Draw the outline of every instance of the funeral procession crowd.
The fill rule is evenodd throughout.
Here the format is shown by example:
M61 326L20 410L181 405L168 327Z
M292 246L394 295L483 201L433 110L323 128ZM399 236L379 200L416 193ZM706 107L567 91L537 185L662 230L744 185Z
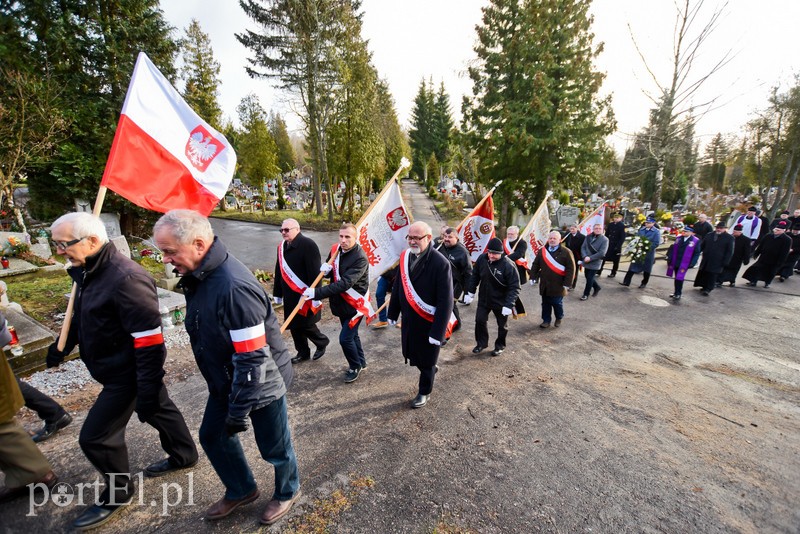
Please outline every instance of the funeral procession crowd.
M198 434L200 445L222 484L221 497L204 512L207 520L219 520L260 497L260 490L238 436L249 428L262 458L274 467L274 489L259 518L267 526L285 517L301 493L298 463L289 426L286 394L292 383L294 365L324 357L331 341L319 328L323 300L340 323L339 344L347 364L344 383L356 382L369 364L358 330L364 321L374 329L400 327L402 357L419 371L418 393L409 406L426 407L433 392L440 350L462 325L457 304L475 305L474 353L504 354L509 318L527 315L519 294L526 283L537 287L541 300L541 329L560 327L565 316L563 299L577 287L581 269L585 280L580 302L599 295L601 271L610 264L609 279L617 276L621 256L631 253L632 261L620 284L628 287L641 272L640 288L648 285L662 233L651 216L630 236L621 214L614 214L608 225L594 224L586 236L573 224L566 235L553 230L534 256L517 226L508 227L505 240L493 236L474 264L456 229L444 226L435 240L431 226L421 221L410 223L398 264L378 278L375 310L370 303L369 263L354 224L344 223L324 262L318 244L303 234L297 220L287 218L281 225L272 297L246 266L231 254L213 231L207 217L191 210L171 210L161 217L152 230L164 261L182 276L179 285L186 298L185 324L196 363L209 389ZM158 477L195 466L199 453L182 414L170 397L163 380L166 352L155 282L140 265L116 251L99 217L78 212L64 215L51 224L53 245L70 263L68 271L78 288L67 339L58 339L48 350L46 366L58 367L77 345L88 372L103 387L80 428L79 447L105 483L98 499L79 513L70 526L79 532L103 525L133 500L136 484L130 468L124 430L133 414L156 430L165 456L144 469L144 476ZM667 276L674 278L673 301L681 300L688 271L697 267L694 283L704 298L724 284L734 286L744 265L746 285L770 287L776 276L781 283L800 270L800 208L771 222L759 217L754 207L747 214L713 226L702 215L694 226L685 226L667 252ZM34 439L13 419L17 411L38 393L21 391L4 354L0 360L0 468L5 474L5 486L0 489L0 503L54 488L59 479L35 442L47 438L73 421L57 404L41 415L47 425ZM293 358L284 342L273 305L281 304L295 350ZM497 323L494 341L490 342L489 316ZM2 326L0 344L8 344L9 332Z

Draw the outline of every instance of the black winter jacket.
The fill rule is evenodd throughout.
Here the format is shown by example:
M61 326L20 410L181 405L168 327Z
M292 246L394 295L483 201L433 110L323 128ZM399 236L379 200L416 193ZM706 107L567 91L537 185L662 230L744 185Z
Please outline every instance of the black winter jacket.
M451 265L453 285L453 294L454 298L459 299L472 273L473 268L470 255L465 246L459 241L453 247L449 247L445 244L439 250L449 261Z
M480 289L478 300L479 304L490 309L499 311L502 307L513 308L520 291L520 283L516 265L504 255L497 261L489 263L487 253L483 253L475 263L472 274L466 288L467 293L474 294L480 284Z
M341 294L351 288L363 295L367 294L369 287L369 263L366 255L359 245L355 244L349 251L339 250L339 271L338 276L339 280L322 287L315 288L315 300L329 298L331 311L334 316L348 318L354 317L358 311L345 301ZM325 276L332 279L333 270Z

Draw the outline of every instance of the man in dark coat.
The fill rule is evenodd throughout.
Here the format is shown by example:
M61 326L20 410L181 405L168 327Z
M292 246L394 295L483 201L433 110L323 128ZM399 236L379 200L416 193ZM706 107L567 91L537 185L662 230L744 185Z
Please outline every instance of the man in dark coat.
M402 325L401 334L403 355L406 361L420 370L418 393L411 403L412 408L420 408L426 405L432 391L440 348L454 325L456 319L452 314L454 303L450 262L431 245L432 231L428 224L418 221L409 226L407 238L409 248L402 252L399 262L400 271L394 282L388 317L390 324L395 324L402 312Z
M730 261L734 253L735 241L734 237L727 233L727 226L723 221L719 221L716 225L714 232L706 236L701 242L702 259L694 283L694 287L701 287L701 295L708 296L713 289L719 285L718 279L724 268Z
M104 478L105 488L96 503L84 510L71 526L77 530L86 530L107 522L134 499L135 491L125 439L125 429L135 410L140 420L158 430L162 448L169 456L144 468L145 475L156 477L195 465L198 458L197 449L181 413L170 398L163 381L166 352L155 282L140 265L119 253L109 240L103 221L89 213L78 212L64 215L51 224L52 238L58 253L64 255L71 265L68 272L78 286L72 320L63 351L59 351L56 342L48 350L47 367L57 367L76 345L80 346L81 358L92 377L103 386L80 431L79 444L86 457Z
M791 249L792 241L790 237L785 234L788 224L782 220L775 228L772 233L765 236L758 244L753 254L753 258L758 260L744 272L743 277L748 280L748 286L756 286L758 281L765 281L765 288L770 287L771 281L785 262Z
M466 288L465 303L469 304L474 298L475 292L480 285L475 321L475 331L476 345L471 352L478 354L488 347L489 340L488 323L488 318L490 311L494 314L498 327L498 334L491 355L496 356L502 354L506 346L507 326L508 317L511 315L520 290L519 277L515 264L504 255L502 242L496 237L490 240L487 247L487 251L480 256L474 266L472 274Z
M574 258L570 250L561 245L560 233L553 231L548 236L547 243L539 252L534 261L530 272L531 284L539 282L539 290L542 300L542 321L540 328L550 328L552 314L555 314L555 327L559 327L563 317L563 299L575 275L576 270Z
M582 247L580 260L585 272L586 283L581 300L584 301L588 299L590 293L593 290L592 296L597 296L601 288L596 278L602 263L603 259L607 253L608 239L603 234L603 227L600 223L593 225L592 232L585 239Z
M788 210L784 210L770 223L769 227L770 231L774 229L778 224L778 223L782 221L786 221L788 225L789 229L791 229L793 221L789 220L790 213Z
M707 215L703 213L698 215L698 220L693 226L695 236L702 242L706 235L714 232L714 229L708 221Z
M682 289L687 271L695 266L700 254L700 240L694 234L694 229L690 226L685 226L682 231L682 235L678 237L673 245L669 247L667 255L668 269L667 267L666 275L674 278L674 293L669 296L675 300L680 300L682 296Z
M578 224L572 224L569 228L569 232L565 237L563 241L564 246L568 248L571 251L573 259L581 257L581 250L585 237L583 234L578 231ZM574 272L573 278L570 285L570 291L576 287L577 279L580 270L580 266L577 266Z
M442 246L439 250L450 262L453 285L453 297L455 301L461 298L467 283L472 274L472 264L469 252L464 245L460 242L457 230L449 226L445 231ZM458 307L454 302L453 311L457 321L454 331L461 329L461 322Z
M280 231L284 240L279 244L275 269L274 298L275 304L284 304L284 320L290 315L302 298L302 294L319 274L321 258L318 246L315 242L301 233L299 223L294 219L283 220ZM297 353L291 362L295 364L311 359L311 352L308 343L309 339L316 348L312 359L316 360L323 356L329 341L328 337L322 334L317 325L321 316L321 304L305 300L303 306L288 325Z
M527 281L527 273L529 266L526 257L528 249L526 241L520 239L519 233L520 229L516 226L509 226L506 233L507 237L503 242L504 251L508 259L515 263L519 275L521 288ZM524 317L526 313L521 297L521 291L515 303L515 317Z
M331 312L340 320L341 327L339 342L349 366L344 378L345 383L355 382L367 364L358 331L362 317L366 316L368 321L374 315L369 298L369 264L366 254L357 242L357 230L354 224L344 223L339 230L339 243L333 246L327 262L322 264L319 270L332 280L327 286L306 289L303 295L310 300L330 299ZM335 257L333 265L329 262Z
M636 235L646 238L650 241L649 249L646 255L637 262L632 261L621 285L630 286L634 273L643 273L643 279L639 287L642 289L646 287L655 261L655 253L656 249L661 243L661 235L659 229L655 226L656 221L653 216L648 216L645 221L644 226L639 229Z
M613 216L613 221L608 224L605 234L609 241L608 249L597 276L599 276L607 260L612 262L612 269L608 277L612 278L616 276L618 269L621 256L621 250L626 236L625 227L622 214L616 212Z
M798 220L792 228L790 233L788 234L792 241L790 252L779 272L779 281L783 282L788 278L792 276L795 265L800 261L800 222Z
M732 256L729 262L723 266L723 270L718 279L718 285L728 281L730 287L734 287L741 266L749 264L752 251L751 241L743 232L743 227L740 223L733 227L732 237L734 238L734 247Z

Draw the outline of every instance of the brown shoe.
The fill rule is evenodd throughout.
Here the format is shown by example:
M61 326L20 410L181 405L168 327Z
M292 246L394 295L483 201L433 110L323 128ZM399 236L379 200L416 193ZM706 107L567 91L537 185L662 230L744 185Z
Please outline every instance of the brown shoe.
M562 320L560 319L556 319L554 323L554 327L560 327Z
M229 500L225 498L221 499L208 508L204 517L209 520L216 520L224 518L231 514L234 510L243 505L253 502L261 495L257 488L253 492L241 499L235 500Z
M288 513L296 500L300 497L302 491L298 490L296 494L289 500L285 501L281 501L274 499L268 503L261 517L260 522L266 525L270 525L278 521Z
M6 486L0 487L0 503L10 501L23 496L29 495L29 489L27 485L16 487L8 487ZM47 474L31 483L36 485L40 484L44 484L48 489L52 489L58 481L57 475L51 470ZM38 486L33 486L37 489L41 488Z

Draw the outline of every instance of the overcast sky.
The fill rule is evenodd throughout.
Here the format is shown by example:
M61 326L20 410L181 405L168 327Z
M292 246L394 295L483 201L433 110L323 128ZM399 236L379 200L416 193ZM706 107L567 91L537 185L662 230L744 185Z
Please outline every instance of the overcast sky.
M389 81L401 126L408 127L411 108L421 80L432 78L437 87L443 80L456 120L460 119L461 95L471 93L471 84L466 74L466 67L474 58L475 26L480 23L483 0L363 0L364 36L369 41L374 63L381 77ZM695 100L696 105L718 96L716 108L701 118L696 130L702 144L718 132L737 134L756 109L764 106L771 87L779 83L786 89L800 68L797 26L800 15L800 0L731 0L717 30L712 34L697 61L696 72L698 77L730 50L734 56L731 62L705 84ZM632 134L646 125L651 102L646 94L656 94L656 86L635 49L631 31L650 67L663 84L667 84L671 73L671 53L675 12L674 0L595 0L593 4L595 43L604 42L604 51L598 59L598 69L608 74L602 92L613 95L613 107L618 123L618 132L609 139L621 156ZM210 36L215 57L221 65L220 103L225 114L235 119L235 109L243 97L252 92L258 95L263 106L283 114L290 128L300 129L300 122L293 114L292 100L271 88L268 81L250 79L244 70L249 52L235 40L234 33L256 26L243 13L237 3L206 0L162 0L161 4L168 21L182 32L193 18L197 18L203 31ZM720 2L707 2L706 13L710 13Z

